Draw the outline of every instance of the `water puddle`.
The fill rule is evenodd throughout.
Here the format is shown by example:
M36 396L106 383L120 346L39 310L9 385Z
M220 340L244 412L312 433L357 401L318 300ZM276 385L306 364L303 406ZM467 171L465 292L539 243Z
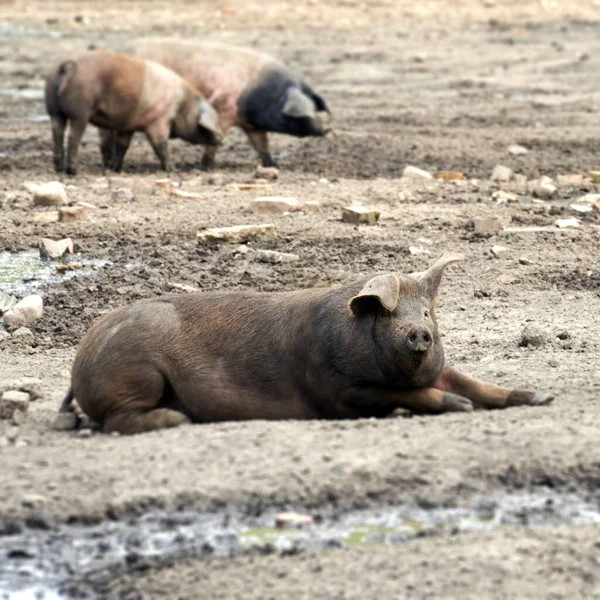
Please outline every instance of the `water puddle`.
M42 284L55 283L79 276L92 276L100 268L104 267L109 261L102 259L88 259L75 254L59 260L52 260L42 259L39 254L39 250L28 250L15 253L7 252L0 252L0 292L18 295L25 295L34 291ZM67 265L67 270L57 272L57 265Z
M268 512L257 518L208 513L152 511L130 521L105 521L95 526L65 525L53 530L31 529L0 537L0 600L16 600L26 598L44 600L68 598L61 590L76 576L78 581L125 573L130 567L152 559L169 559L212 555L224 558L253 550L284 553L313 548L399 543L420 536L432 534L452 534L464 531L486 531L505 526L535 527L564 524L581 525L600 522L600 498L589 498L545 490L532 493L514 494L474 499L473 503L459 508L424 509L406 506L351 512L337 518L317 517L316 523L300 528L275 528L275 511Z

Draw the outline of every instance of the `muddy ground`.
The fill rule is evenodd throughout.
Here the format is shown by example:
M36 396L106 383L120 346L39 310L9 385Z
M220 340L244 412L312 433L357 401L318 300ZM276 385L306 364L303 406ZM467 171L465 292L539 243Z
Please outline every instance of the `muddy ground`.
M41 284L46 312L27 338L9 337L0 342L0 383L28 375L42 378L46 398L35 401L15 443L8 423L0 420L0 524L5 535L23 526L53 528L65 523L96 523L104 518L124 519L150 508L259 512L273 507L332 512L390 504L427 507L468 505L474 496L549 487L591 497L599 507L600 451L598 444L600 329L599 213L577 214L569 206L584 194L600 192L588 177L558 178L599 168L599 14L595 3L480 2L376 3L299 3L292 12L280 4L227 3L201 9L194 3L118 3L110 0L101 4L8 2L0 9L0 185L4 198L0 214L0 252L36 249L39 237L73 238L78 259L110 261L92 276ZM449 360L468 373L506 385L552 391L557 400L547 407L357 422L258 422L193 426L127 438L52 431L49 426L69 382L68 372L78 341L94 318L119 305L173 291L175 283L201 290L238 289L273 291L333 285L375 272L421 270L445 250L463 251L468 260L447 272L438 315ZM282 175L267 193L321 201L322 213L268 217L280 231L278 239L252 246L299 254L299 262L269 266L237 251L237 245L199 246L194 236L203 227L265 222L249 211L249 199L265 192L231 190L226 184L252 179L256 160L241 134L232 131L220 153L214 179L198 171L199 150L174 142L175 181L206 196L206 200L182 200L155 189L157 162L144 139L137 137L121 177L103 176L95 131L88 129L78 177L66 179L70 201L88 201L100 207L75 223L40 222L22 183L52 181L50 133L40 94L44 70L56 57L91 43L116 48L131 36L157 32L203 37L254 46L280 56L325 94L335 118L335 133L324 139L271 138ZM102 597L243 598L521 597L571 598L599 596L598 525L503 530L430 537L389 546L313 550L288 556L242 556L232 559L184 557L102 575L92 592ZM500 183L489 181L498 163L531 180L547 174L559 184L552 200L536 201L522 180ZM341 208L356 200L382 211L379 226L357 228L340 221ZM464 182L402 180L407 163L434 172L454 169L467 175ZM488 237L472 237L468 223L476 216L498 216L508 230ZM518 345L524 325L536 324L547 336L540 348ZM135 201L111 200L110 187L132 187ZM500 188L517 194L518 202L498 204L491 194ZM576 216L581 227L557 229L555 220ZM494 258L489 250L499 243L507 248L505 259ZM76 595L82 575L75 573L68 595ZM511 144L526 146L528 154L508 154Z

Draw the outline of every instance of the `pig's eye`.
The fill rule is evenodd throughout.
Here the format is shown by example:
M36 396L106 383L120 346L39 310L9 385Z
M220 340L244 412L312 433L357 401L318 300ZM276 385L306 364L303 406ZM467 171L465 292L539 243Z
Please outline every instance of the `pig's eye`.
M424 318L430 318L430 311L427 309L425 309L424 312Z

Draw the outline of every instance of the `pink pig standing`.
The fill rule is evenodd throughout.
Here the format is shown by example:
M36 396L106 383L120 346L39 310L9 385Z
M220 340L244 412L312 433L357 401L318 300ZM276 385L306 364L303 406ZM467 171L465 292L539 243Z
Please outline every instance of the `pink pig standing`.
M107 50L94 50L82 53L74 59L64 61L56 66L46 81L45 96L47 111L51 119L54 145L54 169L61 173L64 169L64 136L67 123L70 127L68 140L66 166L66 174L75 174L77 170L77 154L80 143L88 121L99 128L104 167L120 171L125 154L135 131L144 131L164 170L169 170L168 137L181 138L191 143L215 146L221 141L217 114L201 94L175 73L159 64Z
M323 113L330 113L325 100L300 78L275 59L265 54L253 50L216 43L171 39L155 38L137 40L126 45L126 50L139 57L163 64L183 77L203 93L219 115L219 125L224 134L231 126L239 126L246 134L250 143L257 152L264 166L277 166L270 152L267 132L278 132L300 137L325 135L329 130ZM206 148L202 161L203 168L213 168L217 147Z

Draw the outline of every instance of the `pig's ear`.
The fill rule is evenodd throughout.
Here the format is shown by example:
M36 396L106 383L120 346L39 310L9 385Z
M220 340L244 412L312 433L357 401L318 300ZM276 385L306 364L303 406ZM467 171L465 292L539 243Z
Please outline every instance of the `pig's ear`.
M283 108L283 113L289 117L300 118L304 117L313 118L315 115L315 105L312 99L305 94L297 87L291 86L287 92L287 99Z
M387 274L374 277L369 281L359 293L350 300L349 306L351 310L355 315L359 316L363 314L380 310L382 307L390 313L395 309L399 299L400 285L398 277L392 274Z
M220 133L218 114L212 106L205 100L200 100L197 105L198 117L198 122L200 126L214 133Z
M415 275L421 284L425 296L433 302L437 298L438 288L445 268L449 265L464 259L464 255L457 253L445 253L426 271Z

